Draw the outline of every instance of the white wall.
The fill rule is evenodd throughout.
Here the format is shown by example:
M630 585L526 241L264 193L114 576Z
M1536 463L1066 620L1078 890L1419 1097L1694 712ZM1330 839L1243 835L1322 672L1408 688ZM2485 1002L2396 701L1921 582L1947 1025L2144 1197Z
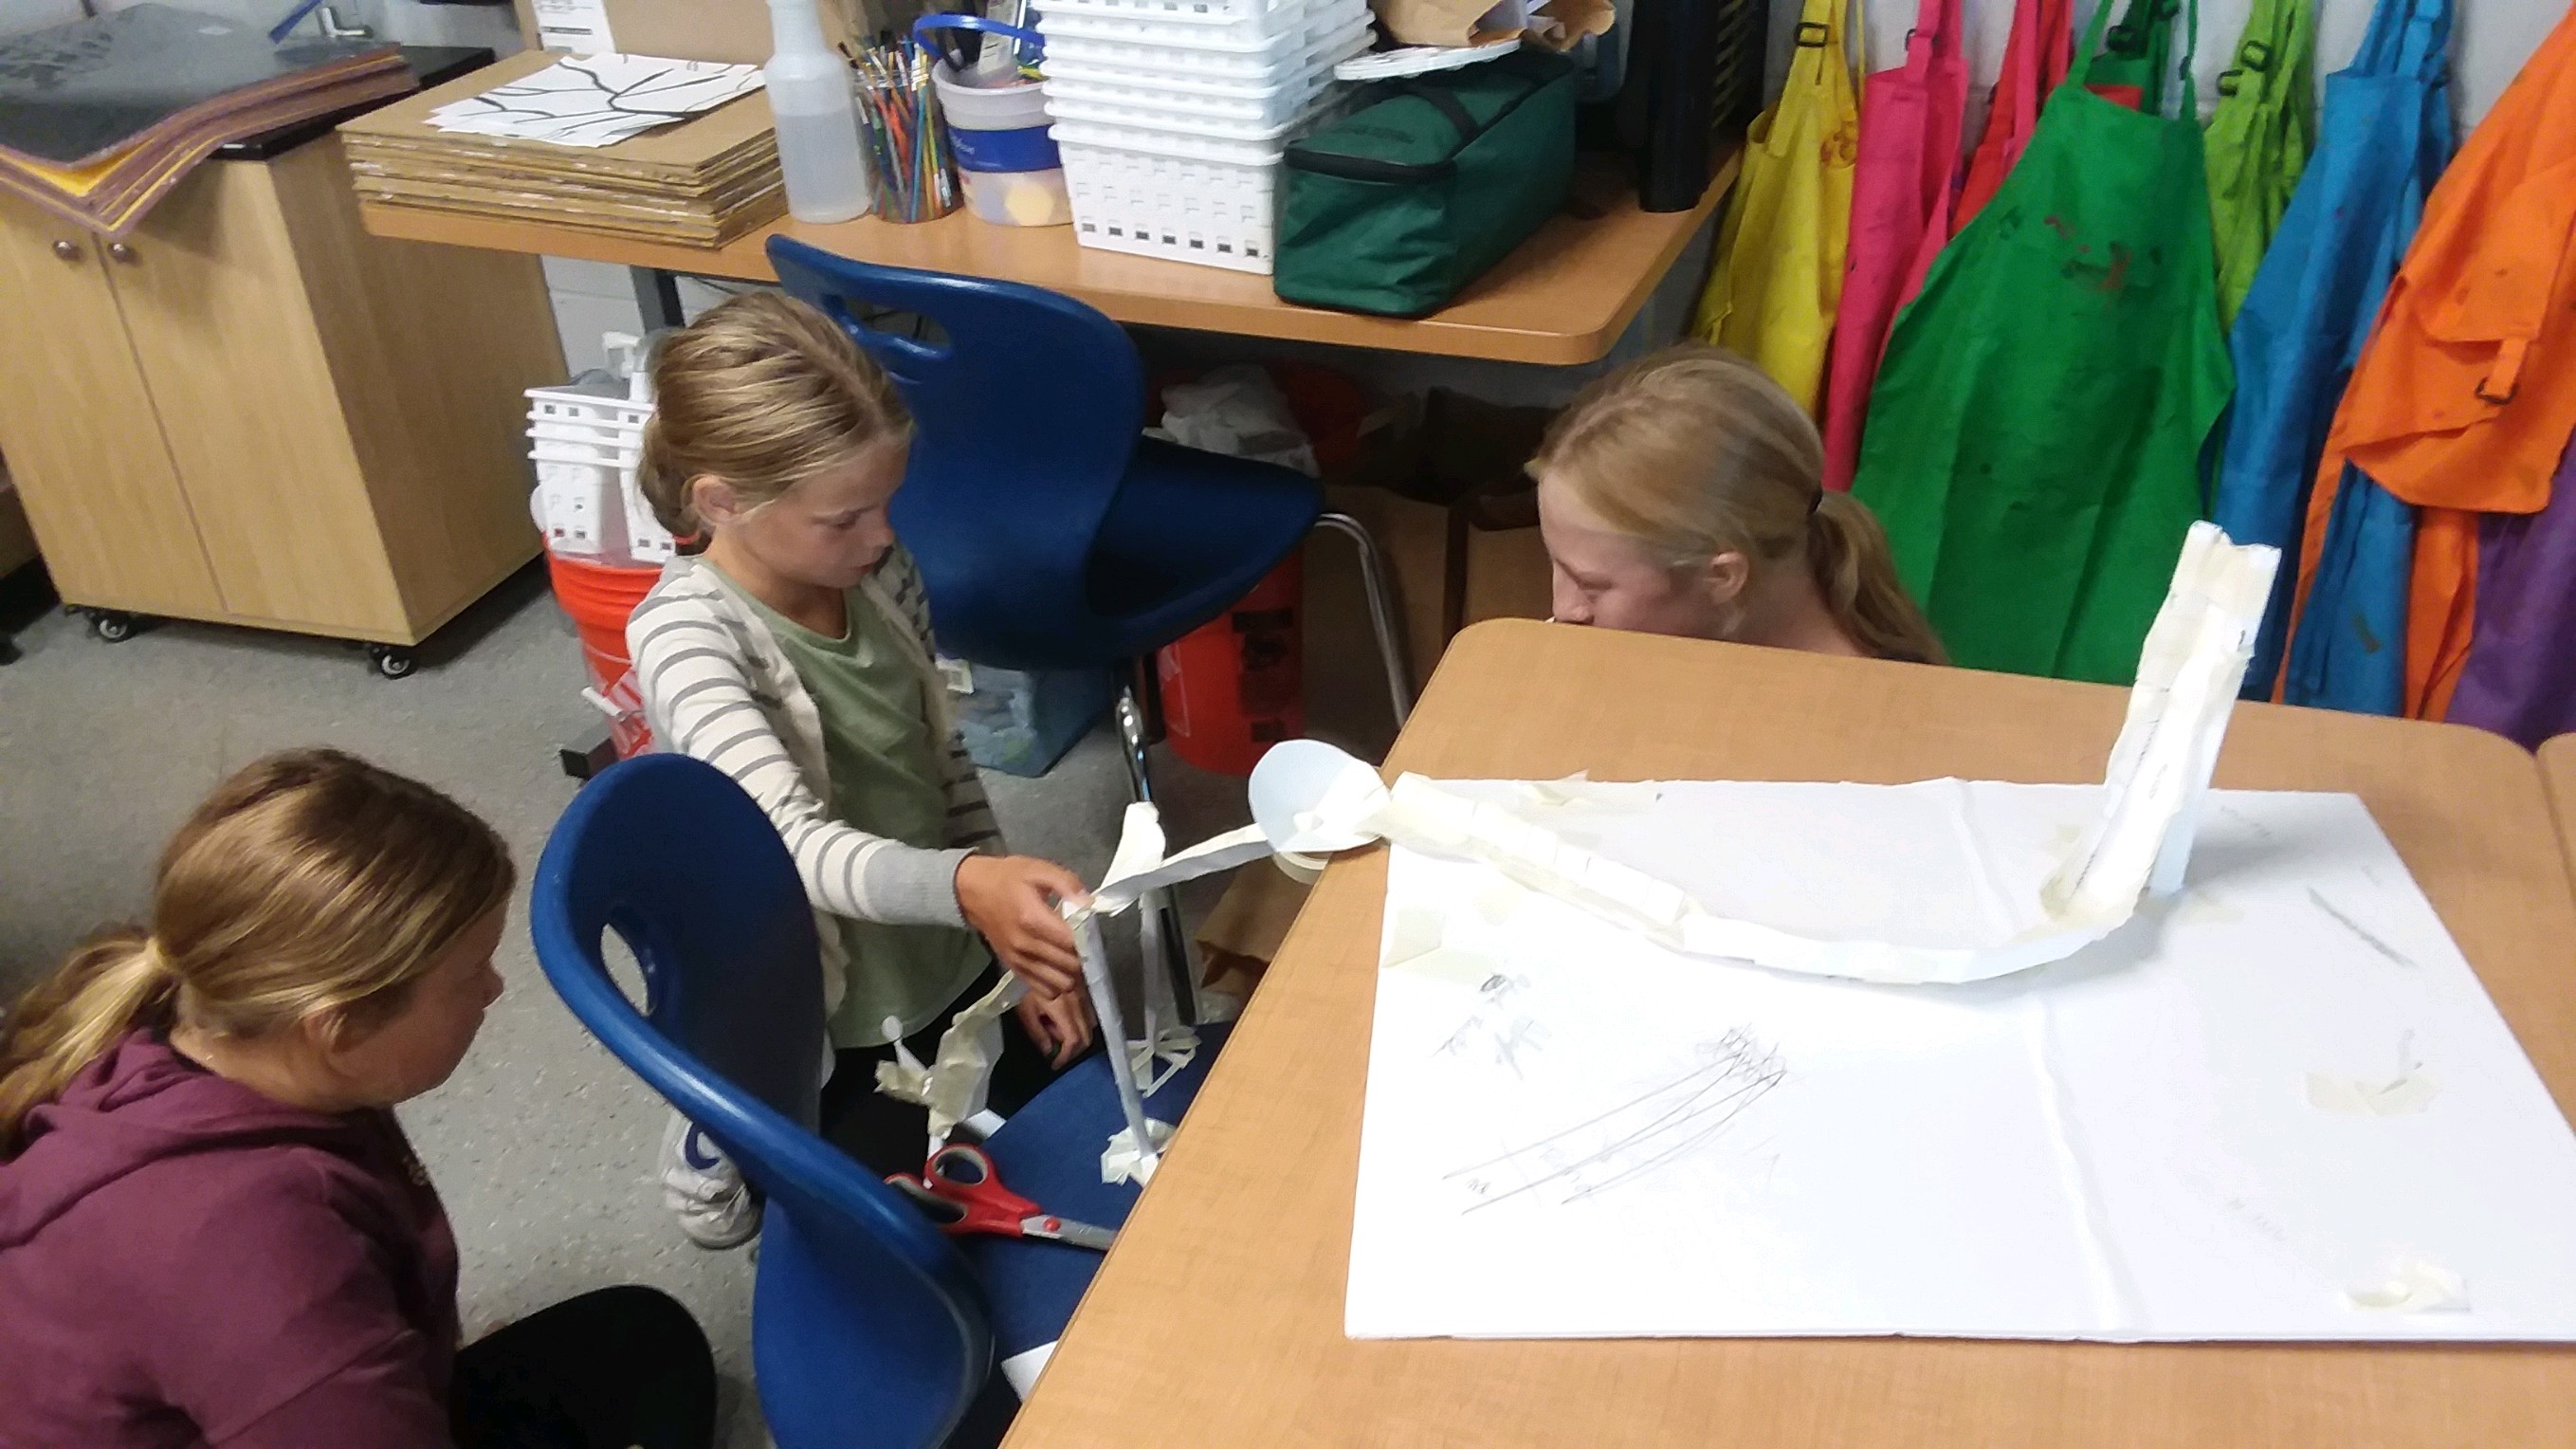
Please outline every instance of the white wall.
M607 332L637 333L641 316L631 272L627 268L603 263L548 257L542 259L568 367L573 374L608 365L600 338ZM727 289L692 278L683 278L678 285L683 316L691 319L723 298Z
M2457 112L2464 131L2482 117L2568 8L2564 0L2453 0L2456 18L2450 47ZM2203 108L2214 102L2216 75L2228 68L2250 8L2250 0L2201 0L2196 70ZM1963 0L1972 56L1972 110L1982 111L1982 92L1996 77L2015 9L2014 0ZM2367 27L2375 0L2312 0L2318 16L2317 69L2320 77L2349 63ZM1917 13L1916 0L1849 0L1866 17L1869 68L1880 69L1902 64L1904 38ZM1772 0L1772 84L1784 70L1800 15L1799 0ZM2094 7L2078 0L2075 24L2079 41ZM1841 0L1814 0L1821 12Z

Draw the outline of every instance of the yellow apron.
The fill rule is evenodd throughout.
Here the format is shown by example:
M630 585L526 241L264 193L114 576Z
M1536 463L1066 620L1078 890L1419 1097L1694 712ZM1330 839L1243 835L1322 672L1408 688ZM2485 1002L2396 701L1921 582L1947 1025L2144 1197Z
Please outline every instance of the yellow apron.
M1813 415L1817 406L1843 278L1859 121L1855 92L1845 56L1842 14L1835 0L1805 0L1793 59L1780 99L1750 127L1739 179L1718 238L1716 263L1700 304L1695 333L1756 362Z

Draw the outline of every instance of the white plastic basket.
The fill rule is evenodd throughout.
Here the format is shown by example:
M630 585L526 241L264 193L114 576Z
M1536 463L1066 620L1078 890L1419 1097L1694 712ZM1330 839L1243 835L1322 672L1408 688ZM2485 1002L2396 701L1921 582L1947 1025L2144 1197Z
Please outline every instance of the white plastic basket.
M1316 30L1337 31L1370 12L1364 0L1280 0L1264 11L1181 19L1145 7L1074 0L1060 0L1044 11L1039 22L1050 63L1062 59L1096 62L1111 59L1097 49L1106 46L1137 52L1125 62L1198 73L1205 68L1169 54L1216 59L1217 55L1266 56L1272 64L1289 64Z
M1306 0L1055 0L1040 12L1041 26L1064 18L1129 21L1194 28L1249 27L1276 29L1293 25Z
M644 426L653 413L652 405L575 389L528 389L530 454L539 482L531 501L531 512L549 548L561 553L589 556L624 554L640 562L663 562L675 556L675 545L640 493L639 474Z
M1275 147L1204 142L1186 148L1193 154L1176 154L1156 132L1142 147L1124 128L1059 123L1053 131L1064 163L1079 245L1266 275L1272 271L1273 207L1279 152Z
M1314 68L1320 63L1324 68L1367 49L1374 32L1364 5L1326 33L1310 30L1294 38L1302 42L1303 50L1282 48L1275 60L1265 51L1256 62L1242 53L1187 50L1171 47L1083 44L1051 46L1046 60L1047 82L1069 81L1136 88L1150 87L1160 93L1242 99Z
M653 405L569 388L532 388L525 393L531 402L530 416L531 422L553 422L581 425L625 426L639 432L653 414Z
M1304 51L1296 66L1266 83L1252 84L1242 79L1184 80L1104 68L1068 67L1051 59L1045 89L1052 112L1059 100L1072 108L1058 113L1066 118L1199 131L1208 123L1265 131L1291 119L1331 83L1333 64L1368 47L1372 31L1366 21Z
M1053 75L1065 64L1149 72L1181 79L1220 76L1255 80L1292 65L1311 42L1373 18L1367 0L1295 0L1297 13L1279 12L1276 22L1266 27L1203 26L1189 27L1146 20L1078 14L1042 18L1039 26L1047 41L1046 68Z
M1275 156L1297 112L1269 119L1243 120L1225 119L1209 113L1059 99L1050 93L1048 107L1059 143L1066 124L1125 133L1124 144L1145 150L1191 141L1266 148Z
M1231 137L1212 122L1181 130L1068 120L1056 122L1052 131L1064 160L1079 245L1264 274L1273 271L1274 199L1282 150L1290 141L1347 112L1356 88L1334 87L1286 123Z
M534 442L611 450L629 448L641 450L642 428L610 423L590 423L576 424L540 419L532 415L526 435Z

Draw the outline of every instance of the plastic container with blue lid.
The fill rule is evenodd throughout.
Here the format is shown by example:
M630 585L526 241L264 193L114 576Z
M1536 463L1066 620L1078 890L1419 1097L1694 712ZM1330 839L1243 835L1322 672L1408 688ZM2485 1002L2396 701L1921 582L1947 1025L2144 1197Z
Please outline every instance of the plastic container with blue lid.
M1071 224L1072 216L1060 155L1053 137L1041 82L1012 75L1002 84L974 84L943 60L931 74L949 134L969 210L984 221L1002 225L1039 226ZM922 17L915 27L965 28L1036 43L1038 34L971 17L942 15Z

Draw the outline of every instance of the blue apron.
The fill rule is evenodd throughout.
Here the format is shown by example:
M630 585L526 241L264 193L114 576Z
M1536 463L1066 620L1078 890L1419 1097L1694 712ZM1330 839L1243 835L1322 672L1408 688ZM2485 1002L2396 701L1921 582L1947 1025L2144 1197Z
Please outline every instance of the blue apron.
M2289 649L2290 665L2283 692L2283 702L2392 716L2403 713L2413 549L2416 527L2415 508L2389 494L2354 465L2344 464L2306 608ZM2284 559L2282 572L2296 572L2295 559ZM2275 607L2286 611L2287 603L2276 596Z
M2285 556L2246 677L2245 697L2267 698L2281 669L2308 498L2336 406L2454 140L2447 91L2451 0L2379 0L2353 65L2328 77L2317 146L2253 280L2228 342L2238 384L2212 502L2212 516L2236 541L2280 546ZM2306 615L2315 641L2298 649L2284 695L2289 701L2394 713L2402 699L2413 511L2348 469Z

